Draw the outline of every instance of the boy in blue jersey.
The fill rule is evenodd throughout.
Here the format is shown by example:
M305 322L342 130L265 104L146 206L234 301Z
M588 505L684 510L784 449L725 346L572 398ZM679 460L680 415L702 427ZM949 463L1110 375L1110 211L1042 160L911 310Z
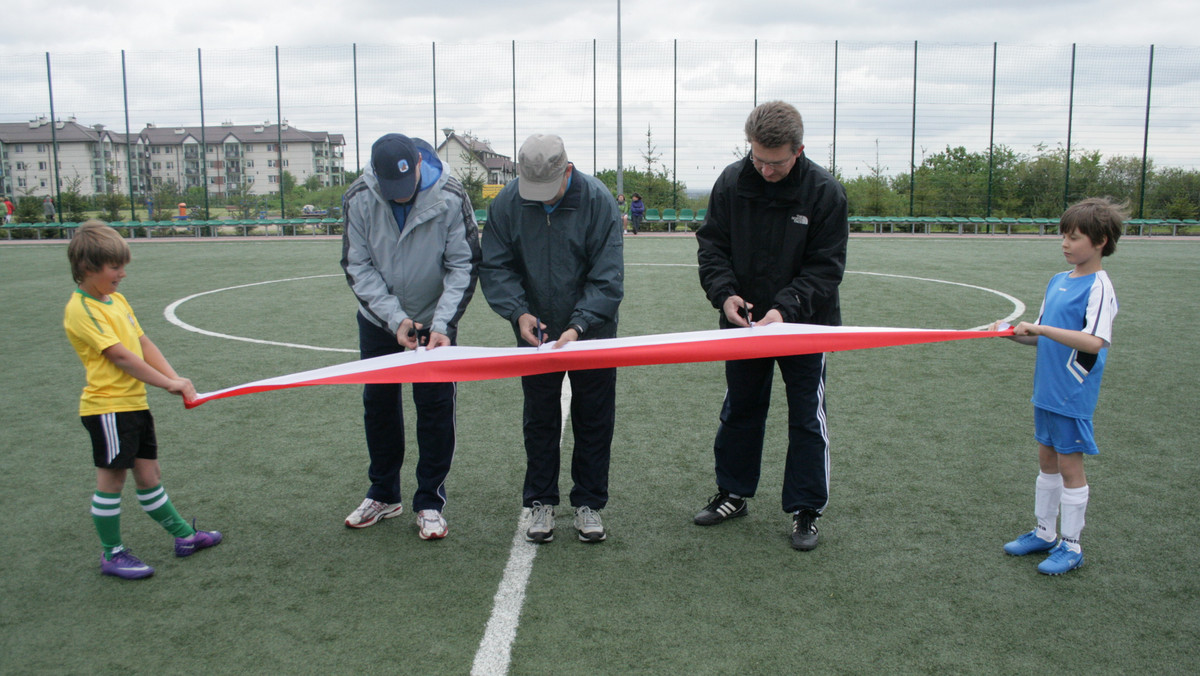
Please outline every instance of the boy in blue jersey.
M1118 305L1113 286L1102 266L1102 258L1113 253L1127 215L1122 207L1105 198L1089 198L1067 208L1060 220L1063 254L1074 269L1055 275L1048 284L1038 318L1035 323L1022 322L1015 327L1012 340L1037 347L1033 394L1035 435L1039 448L1040 472L1036 482L1035 503L1036 528L1003 546L1006 553L1016 556L1049 551L1049 556L1038 565L1038 572L1057 576L1083 565L1080 543L1089 493L1082 457L1099 453L1094 440L1092 420ZM1061 510L1061 541L1055 528Z

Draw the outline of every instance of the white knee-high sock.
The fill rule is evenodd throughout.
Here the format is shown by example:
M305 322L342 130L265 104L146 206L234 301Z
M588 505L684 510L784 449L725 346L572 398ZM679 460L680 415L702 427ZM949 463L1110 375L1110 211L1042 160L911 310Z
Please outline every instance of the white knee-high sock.
M1059 508L1064 489L1061 473L1049 474L1040 471L1036 482L1035 499L1035 515L1038 523L1037 535L1043 539L1049 541L1056 539Z
M1077 488L1063 488L1061 500L1062 522L1062 535L1069 548L1076 552L1081 551L1079 543L1081 532L1085 524L1085 514L1089 496L1089 486L1085 485Z

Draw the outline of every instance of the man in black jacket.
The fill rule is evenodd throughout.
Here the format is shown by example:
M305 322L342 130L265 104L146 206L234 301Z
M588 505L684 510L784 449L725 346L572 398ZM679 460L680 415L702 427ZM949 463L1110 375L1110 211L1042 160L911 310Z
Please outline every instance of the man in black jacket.
M712 305L720 311L720 327L749 327L777 322L841 325L838 286L843 276L848 235L848 211L844 189L837 180L803 154L803 124L799 112L787 103L774 101L756 107L744 127L751 154L727 167L715 182L704 223L697 232L700 281ZM792 546L800 551L816 548L818 537L816 522L828 504L829 444L826 422L824 354L726 361L727 389L714 446L718 492L694 520L697 525L712 525L748 513L746 499L754 496L760 475L764 436L775 364L779 364L787 394L789 435L782 494L782 510L793 515Z

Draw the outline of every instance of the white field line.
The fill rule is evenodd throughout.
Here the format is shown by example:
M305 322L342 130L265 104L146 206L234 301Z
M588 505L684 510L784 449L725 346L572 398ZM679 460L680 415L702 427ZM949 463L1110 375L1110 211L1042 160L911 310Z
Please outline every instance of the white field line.
M341 276L334 274L327 274L265 281L245 284L206 291L190 295L173 302L164 309L164 317L171 323L187 331L224 339L260 344L311 350L359 354L357 349L335 348L266 340L231 335L206 330L184 322L177 316L176 311L181 305L192 299L221 292L269 284ZM1009 322L1023 315L1026 310L1025 304L1017 298L998 290L980 286L944 280L903 275L870 272L849 271L845 274L858 274L920 281L950 285L979 290L1001 296L1013 304L1014 311L1000 321ZM694 264L629 263L628 266L662 267L698 267ZM974 327L967 330L979 330L989 328L990 323Z
M509 671L512 645L515 639L528 581L539 546L525 541L525 532L530 524L531 509L523 508L510 549L510 555L494 600L493 609L477 651L471 671L471 676L502 676ZM571 394L569 377L564 377L561 402L562 410L562 423L559 437L564 436L570 409Z

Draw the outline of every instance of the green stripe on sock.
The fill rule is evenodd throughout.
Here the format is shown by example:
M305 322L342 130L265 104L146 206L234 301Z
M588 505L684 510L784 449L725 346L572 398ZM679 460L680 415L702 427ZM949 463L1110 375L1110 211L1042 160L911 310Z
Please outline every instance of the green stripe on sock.
M152 488L144 490L137 490L138 499L142 509L146 512L165 529L175 537L187 537L195 533L194 529L180 516L170 501L164 489L161 484Z
M121 494L96 491L91 504L91 510L93 521L106 555L111 555L114 550L119 548L123 545L120 526L120 508Z

